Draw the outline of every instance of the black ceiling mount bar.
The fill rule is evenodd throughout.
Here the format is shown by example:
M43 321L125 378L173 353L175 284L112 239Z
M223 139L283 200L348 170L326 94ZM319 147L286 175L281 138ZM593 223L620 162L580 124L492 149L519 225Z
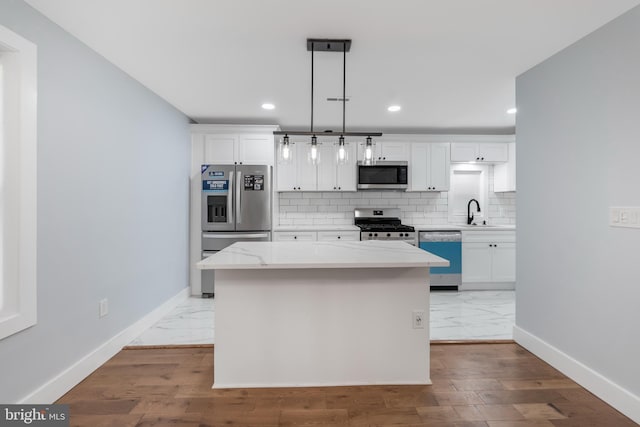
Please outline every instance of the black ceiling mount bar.
M331 135L367 137L377 137L382 136L382 132L346 132L346 53L350 51L351 43L351 39L322 39L308 38L306 42L307 50L311 52L311 108L310 131L274 131L273 134L278 135L313 136L319 135L324 136ZM334 132L330 129L323 132L314 132L314 54L316 51L329 52L342 52L343 56L343 75L342 114L342 128L341 132Z
M309 51L313 50L317 51L338 52L342 52L345 48L347 52L350 51L351 43L351 39L320 39L309 38L307 41L307 50Z
M321 137L324 136L341 135L346 137L351 136L363 136L378 137L382 136L382 132L340 132L328 131L320 132L298 131L294 131L289 130L285 131L274 131L273 133L274 135L305 136L317 136Z

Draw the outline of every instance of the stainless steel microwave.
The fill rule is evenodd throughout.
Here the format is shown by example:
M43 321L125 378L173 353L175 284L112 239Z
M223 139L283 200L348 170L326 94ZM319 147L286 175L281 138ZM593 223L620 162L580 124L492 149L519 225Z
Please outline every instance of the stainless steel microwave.
M374 164L370 165L366 165L359 161L357 165L357 175L358 179L357 190L398 190L403 191L408 188L408 161L378 161Z

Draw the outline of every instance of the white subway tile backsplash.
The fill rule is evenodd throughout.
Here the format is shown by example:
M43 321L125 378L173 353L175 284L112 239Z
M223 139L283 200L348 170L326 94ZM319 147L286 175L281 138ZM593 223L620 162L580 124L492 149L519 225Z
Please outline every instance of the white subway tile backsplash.
M396 207L400 209L402 222L410 225L441 224L448 224L448 192L383 192L373 191L351 192L339 192L300 192L278 193L279 201L278 221L280 225L353 225L353 210L358 207ZM487 221L491 224L502 225L512 225L516 223L516 193L494 193L490 184L488 198L488 206L482 207L488 217Z

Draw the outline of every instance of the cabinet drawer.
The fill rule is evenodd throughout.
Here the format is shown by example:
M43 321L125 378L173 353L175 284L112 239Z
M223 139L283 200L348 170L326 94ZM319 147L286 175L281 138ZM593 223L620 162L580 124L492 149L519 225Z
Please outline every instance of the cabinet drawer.
M488 231L470 231L462 230L462 243L472 243L476 242L481 243L486 243L507 242L511 243L516 241L515 231L511 230L499 231L494 230Z
M317 233L314 231L305 231L301 232L273 232L273 241L317 241Z
M318 241L334 241L338 240L343 241L355 241L360 240L360 236L358 231L318 231Z

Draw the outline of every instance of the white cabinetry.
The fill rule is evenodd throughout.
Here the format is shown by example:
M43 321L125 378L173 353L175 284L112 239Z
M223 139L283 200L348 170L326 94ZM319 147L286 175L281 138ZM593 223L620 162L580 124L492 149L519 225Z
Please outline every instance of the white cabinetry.
M487 163L506 162L508 159L508 143L465 143L451 143L451 162L483 162Z
M408 161L410 156L410 144L406 142L393 142L387 141L383 142L379 141L380 142L374 142L373 147L373 158L377 161ZM364 154L365 142L358 143L358 150L357 159L362 161Z
M317 241L356 241L360 240L360 231L319 231L317 234Z
M345 143L346 160L343 164L339 163L337 155L338 144L334 142L323 142L320 146L320 161L318 165L317 178L317 191L356 191L356 148L355 143Z
M279 231L272 233L272 240L275 241L312 241L317 241L317 231Z
M194 124L192 131L194 142L199 138L202 145L202 157L205 164L261 164L274 165L274 138L272 134L266 133L243 133L241 128L236 129L235 133L228 133L220 132L228 129L223 128L218 131L213 127L199 129Z
M410 170L411 176L410 187L409 191L449 191L450 164L450 158L449 156L450 144L446 143L420 143L411 143L411 153Z
M508 143L508 162L501 164L496 164L494 167L494 192L505 192L516 191L516 143Z
M462 290L479 289L512 289L516 278L515 273L515 231L467 231L463 230L462 235Z
M295 191L315 191L317 188L317 165L312 164L308 158L309 146L310 142L302 141L290 141L290 159L287 161L278 158L277 167L276 187L278 192Z

